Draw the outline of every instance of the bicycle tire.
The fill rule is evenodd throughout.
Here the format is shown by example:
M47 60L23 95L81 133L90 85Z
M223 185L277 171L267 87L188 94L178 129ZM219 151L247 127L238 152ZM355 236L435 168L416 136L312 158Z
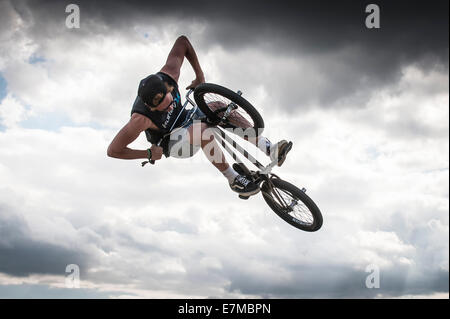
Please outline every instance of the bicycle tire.
M275 188L282 191L290 193L295 199L300 201L308 210L311 215L313 220L310 224L306 223L298 218L298 215L294 216L290 215L282 206L277 203L276 196L274 200L273 192L270 191L270 187L267 181L263 183L261 190L264 199L269 206L278 216L291 225L304 231L314 232L320 229L323 223L323 218L319 209L312 199L303 191L298 188L294 185L278 178L275 178L271 180Z
M246 129L251 128L255 129L256 136L259 136L263 132L264 126L264 122L258 111L245 99L240 95L225 87L211 83L202 83L195 88L194 93L194 98L198 106L206 116L208 119L210 124L218 125L224 128L241 128ZM220 123L222 114L216 112L218 110L212 110L208 104L212 104L204 97L208 94L224 98L224 102L228 100L234 103L238 106L237 113L243 115L244 119L247 120L251 126L247 127L232 122L226 123ZM243 110L247 114L239 113ZM249 122L250 118L252 122Z

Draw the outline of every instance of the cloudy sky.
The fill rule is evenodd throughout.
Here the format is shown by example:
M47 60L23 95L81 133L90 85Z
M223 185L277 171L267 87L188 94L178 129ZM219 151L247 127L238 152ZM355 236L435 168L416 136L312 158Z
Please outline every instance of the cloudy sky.
M66 28L65 1L0 1L0 298L188 298L192 297L345 298L449 297L449 106L448 1L314 1L291 4L287 2L199 1L76 1L81 11L79 30ZM124 161L106 157L106 148L119 129L128 121L139 80L161 68L176 37L186 34L195 48L207 80L243 92L265 119L265 135L274 142L281 139L293 140L294 147L283 167L274 172L306 190L323 212L324 224L321 230L311 234L294 229L269 210L260 195L243 202L231 191L225 180L200 152L190 159L164 158L154 166L142 168L139 161ZM367 29L365 7L371 2L380 6L380 29ZM80 271L80 289L66 288L66 268L68 264L78 264ZM379 267L380 288L368 289L365 284L369 265ZM186 60L179 80L182 96L195 75ZM143 134L131 146L141 150L149 147Z

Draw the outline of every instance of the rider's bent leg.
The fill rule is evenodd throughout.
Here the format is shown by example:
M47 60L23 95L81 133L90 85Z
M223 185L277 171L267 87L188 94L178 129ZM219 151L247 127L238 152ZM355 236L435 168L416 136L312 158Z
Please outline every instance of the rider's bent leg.
M292 143L282 140L276 144L272 144L266 137L260 135L255 137L251 137L245 134L245 130L254 126L236 110L232 110L228 117L228 120L237 127L238 127L244 130L238 133L244 133L243 138L253 144L265 154L270 157L272 161L278 160L278 166L281 166L285 160L288 153L292 147ZM211 110L222 108L226 106L222 101L216 101L208 103L208 105Z
M260 136L254 137L245 136L244 139L255 145L257 148L264 152L264 154L268 155L269 156L270 155L270 151L273 145L272 144L269 139L261 135Z
M269 156L272 161L277 161L277 165L280 166L284 163L288 153L292 147L292 142L287 142L286 140L282 140L274 144L273 144L264 136L261 135L256 137L249 137L245 136L244 139L250 142L255 145L268 156Z
M209 135L207 131L209 126L202 122L196 122L188 128L189 135L191 144L196 146L200 146L210 162L220 171L222 172L230 167L226 160L224 155L214 138L212 130Z
M227 179L233 191L237 192L242 195L249 196L259 192L259 186L244 176L240 175L228 164L222 151L214 137L214 134L207 124L200 122L196 122L188 128L190 139L190 143L193 145L200 145L207 158Z

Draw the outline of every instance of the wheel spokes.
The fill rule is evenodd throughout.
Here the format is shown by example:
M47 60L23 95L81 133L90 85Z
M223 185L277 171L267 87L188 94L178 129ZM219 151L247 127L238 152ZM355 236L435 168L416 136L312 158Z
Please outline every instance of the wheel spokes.
M278 204L283 210L287 214L296 219L299 223L310 226L314 223L314 216L302 201L296 198L290 193L284 190L280 189L273 188L275 194L278 199Z
M229 99L221 95L213 93L206 93L203 95L203 99L210 109L217 117L222 118L228 108L228 106L232 103L238 107L238 108L232 111L227 117L228 122L236 127L241 128L251 128L255 126L255 125L250 115L242 108L237 104Z

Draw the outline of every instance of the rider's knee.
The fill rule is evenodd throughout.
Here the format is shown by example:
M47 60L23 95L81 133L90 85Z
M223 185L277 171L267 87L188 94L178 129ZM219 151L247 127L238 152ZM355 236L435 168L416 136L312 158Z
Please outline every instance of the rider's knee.
M209 134L208 130L209 126L205 123L201 122L197 122L192 125L189 130L190 136L190 144L197 146L201 146L203 143L208 142L212 140L211 134Z
M213 131L211 127L205 123L201 123L202 141L205 142L210 142L214 139L214 135Z

